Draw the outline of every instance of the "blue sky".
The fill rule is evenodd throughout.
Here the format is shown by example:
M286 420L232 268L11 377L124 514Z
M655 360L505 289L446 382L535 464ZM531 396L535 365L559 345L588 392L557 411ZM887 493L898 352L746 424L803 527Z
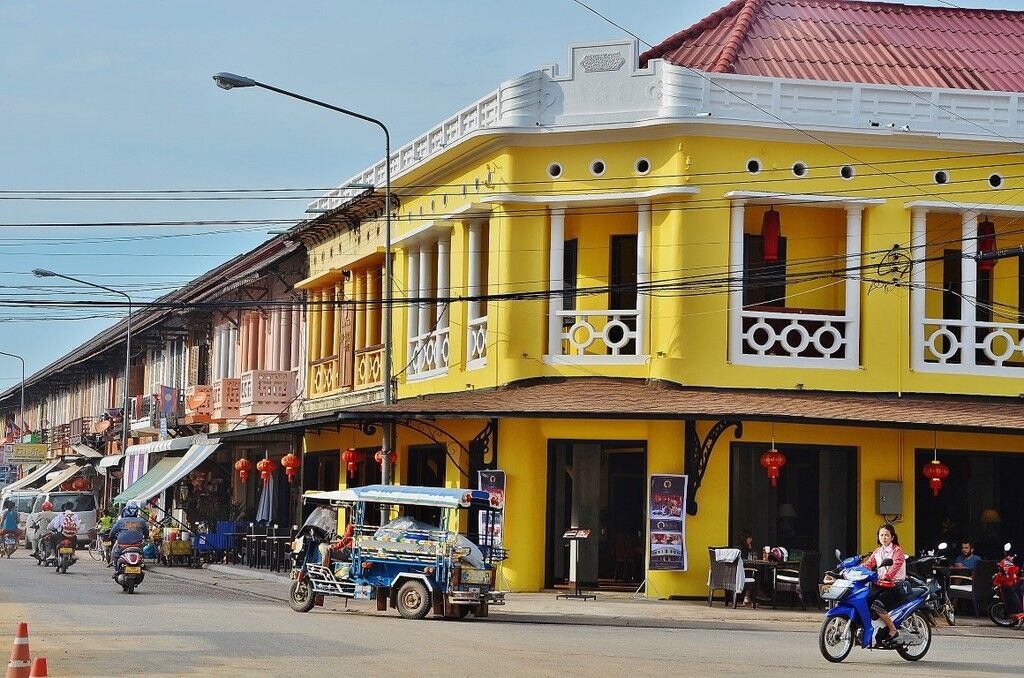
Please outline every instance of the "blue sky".
M567 43L621 37L620 32L569 0L521 0L515 3L389 0L385 2L196 2L152 3L103 1L79 2L4 0L0 12L0 190L260 188L313 188L334 186L384 155L375 128L256 89L225 92L215 87L209 75L225 69L379 117L389 124L396 147L509 78L551 62L563 64ZM149 299L251 247L266 236L264 230L153 239L149 237L201 233L224 227L28 228L10 224L221 219L299 219L306 200L209 202L33 201L0 199L0 298L68 296L96 298L95 291L48 287L25 272L38 267L81 276ZM53 320L53 311L0 308L0 350L24 355L30 374L113 322L112 318ZM589 3L653 44L724 5L726 0L656 0L636 5L610 0ZM0 361L0 389L15 385L21 375L17 360ZM959 0L959 6L1024 9L1024 2ZM99 312L92 310L62 313L71 319Z

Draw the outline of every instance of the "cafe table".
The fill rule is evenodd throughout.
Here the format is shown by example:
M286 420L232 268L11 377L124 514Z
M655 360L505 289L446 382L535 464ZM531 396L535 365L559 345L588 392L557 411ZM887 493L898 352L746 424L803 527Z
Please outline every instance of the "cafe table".
M744 560L744 567L753 569L756 573L755 578L755 595L759 601L770 602L775 588L775 579L776 571L781 564L775 561L759 559Z

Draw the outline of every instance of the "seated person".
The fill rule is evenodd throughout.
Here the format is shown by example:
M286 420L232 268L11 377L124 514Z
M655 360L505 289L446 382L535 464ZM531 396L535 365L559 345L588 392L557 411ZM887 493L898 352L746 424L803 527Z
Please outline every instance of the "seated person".
M960 567L972 571L981 559L974 551L973 544L969 541L963 541L960 546L960 552L955 559L954 563L954 567Z
M344 533L331 544L320 544L319 548L321 559L321 563L326 567L330 567L332 562L347 562L351 561L351 551L354 535L354 524L350 519Z

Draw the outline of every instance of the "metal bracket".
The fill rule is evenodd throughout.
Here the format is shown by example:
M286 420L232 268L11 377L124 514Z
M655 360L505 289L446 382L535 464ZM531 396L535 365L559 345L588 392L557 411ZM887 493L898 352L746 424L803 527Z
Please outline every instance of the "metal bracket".
M697 431L696 421L688 419L685 422L685 471L688 476L687 505L686 510L689 515L696 515L698 510L696 495L702 483L712 451L719 437L730 427L736 427L735 438L741 438L743 433L743 426L741 421L735 420L721 420L715 423L702 442Z

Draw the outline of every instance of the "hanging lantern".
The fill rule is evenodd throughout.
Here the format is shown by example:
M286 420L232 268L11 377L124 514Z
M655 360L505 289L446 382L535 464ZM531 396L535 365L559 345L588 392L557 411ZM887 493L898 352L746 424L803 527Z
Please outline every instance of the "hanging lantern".
M784 454L776 449L772 448L761 455L760 460L761 465L767 469L769 479L773 487L777 485L777 481L779 476L779 470L786 464L786 458Z
M761 234L763 241L764 262L774 262L778 260L779 248L779 242L781 235L780 215L772 206L764 215Z
M949 476L950 472L949 468L944 464L935 458L923 467L922 471L923 475L929 479L929 483L934 496L938 496L942 486L942 481Z
M257 463L256 468L260 472L263 483L267 484L271 475L277 468L277 463L267 457Z
M293 482L294 475L296 474L297 470L301 465L301 461L299 457L293 453L290 453L281 459L281 464L285 469L289 485Z
M60 491L73 491L73 481L66 481L59 486Z
M89 480L85 478L77 478L72 482L71 486L73 490L78 491L86 491L91 489L91 484Z
M364 459L364 454L352 448L348 448L342 454L342 461L347 464L348 474L354 476L358 470L358 466Z
M378 450L375 454L374 458L377 464L379 465L383 463L383 450ZM393 450L388 455L389 462L393 467L397 460L397 455Z
M234 465L234 467L237 472L242 483L246 483L254 464L249 460L245 458L240 458Z
M978 238L977 249L978 255L991 254L996 251L995 227L993 222L986 218L985 220L978 224ZM996 258L980 259L978 265L978 269L982 271L992 271L996 263Z

